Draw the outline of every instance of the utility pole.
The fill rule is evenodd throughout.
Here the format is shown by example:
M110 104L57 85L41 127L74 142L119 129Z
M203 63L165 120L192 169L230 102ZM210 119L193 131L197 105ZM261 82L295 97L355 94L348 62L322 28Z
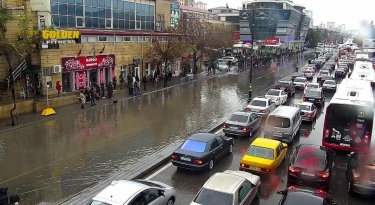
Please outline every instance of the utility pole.
M252 42L251 47L250 66L249 83L249 97L248 101L250 102L252 99L252 81L253 65L253 61L254 55L253 57L254 51L254 45L255 39L254 41L255 19L255 3L252 4L252 8L251 12L252 12L251 18L251 22L249 18L249 24L251 35Z

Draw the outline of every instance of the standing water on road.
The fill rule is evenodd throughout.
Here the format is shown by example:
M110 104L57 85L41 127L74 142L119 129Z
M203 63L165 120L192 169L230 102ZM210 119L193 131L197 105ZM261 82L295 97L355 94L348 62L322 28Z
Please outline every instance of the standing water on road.
M3 133L0 139L0 160L5 168L0 170L0 186L8 186L12 192L20 194L24 204L36 204L42 202L49 202L54 204L106 178L111 174L118 171L174 141L184 138L188 134L220 123L230 114L246 104L248 89L248 71L239 75L235 73L171 88L128 100L121 101L117 104L87 110L38 124ZM293 72L294 66L280 67L275 69L269 68L265 71L255 72L253 82L253 94L257 93L272 85L276 80Z

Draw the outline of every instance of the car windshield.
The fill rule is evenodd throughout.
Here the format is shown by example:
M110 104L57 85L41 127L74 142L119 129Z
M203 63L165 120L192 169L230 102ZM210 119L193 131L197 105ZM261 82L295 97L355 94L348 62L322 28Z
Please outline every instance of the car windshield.
M265 107L266 107L266 101L262 100L255 100L251 101L250 105L254 106Z
M339 71L344 72L345 70L346 69L341 67L336 70Z
M319 85L317 84L307 84L307 87L310 88L319 88Z
M306 79L302 78L297 78L293 81L298 82L306 82Z
M280 92L279 90L269 90L266 95L277 96L279 96Z
M249 117L245 115L240 115L234 114L230 117L229 121L239 122L243 122L244 123L248 122L248 119Z
M195 203L205 205L209 205L228 204L233 204L233 196L232 194L224 193L209 189L203 188L202 188L199 193L197 197L194 200Z
M319 91L307 91L305 95L305 97L310 98L310 97L313 98L317 98L321 97L321 92Z
M299 104L297 106L302 110L306 111L310 111L311 110L311 106L307 105Z
M228 64L226 62L222 61L220 61L219 64L221 66L226 66Z
M335 82L333 81L325 81L324 84L335 85Z
M280 87L289 87L289 83L283 82L279 82L276 84Z
M323 204L323 198L309 193L301 192L288 191L284 205L301 205L301 202L303 202L303 205L312 205Z
M201 153L205 152L205 151L207 144L206 142L199 141L193 140L189 140L189 139L184 142L184 143L181 147L182 150L184 150L188 151Z
M108 203L107 203L94 200L88 205L112 205Z
M256 146L250 146L250 147L247 152L246 155L262 158L267 159L274 159L274 151L273 149L267 148Z
M289 128L290 126L290 119L288 118L273 116L269 116L267 122L268 125L275 127L285 128Z
M326 159L326 152L318 148L312 147L306 146L308 147L301 147L293 161L293 163L294 167L305 168L309 170L321 171L325 169L326 163L325 165Z

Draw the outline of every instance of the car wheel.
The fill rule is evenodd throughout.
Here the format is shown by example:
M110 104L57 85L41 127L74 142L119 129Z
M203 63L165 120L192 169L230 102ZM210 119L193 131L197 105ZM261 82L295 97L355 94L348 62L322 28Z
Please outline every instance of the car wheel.
M174 201L171 197L167 202L167 204L165 205L174 205Z
M249 137L252 137L253 131L252 127L249 132Z
M232 154L233 152L233 145L230 145L229 149L229 153Z
M214 161L212 158L209 163L209 170L212 170L214 166Z

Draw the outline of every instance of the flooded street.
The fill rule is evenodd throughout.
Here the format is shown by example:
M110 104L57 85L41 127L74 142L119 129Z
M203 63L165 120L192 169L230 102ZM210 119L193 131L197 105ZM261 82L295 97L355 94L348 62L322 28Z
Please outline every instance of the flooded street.
M173 141L183 138L189 133L204 129L205 130L221 122L232 112L241 108L245 105L248 97L248 72L240 73L233 71L231 73L217 77L192 83L145 95L139 98L121 101L115 104L88 110L45 122L38 125L25 127L4 133L0 137L0 161L4 168L0 170L0 186L8 186L11 193L16 193L20 195L22 204L37 204L41 202L48 202L54 204L106 178L111 174L136 162L141 158L152 153ZM259 71L254 71L253 80L253 94L264 91L278 80L294 71L296 66L289 61L278 66L274 65Z

